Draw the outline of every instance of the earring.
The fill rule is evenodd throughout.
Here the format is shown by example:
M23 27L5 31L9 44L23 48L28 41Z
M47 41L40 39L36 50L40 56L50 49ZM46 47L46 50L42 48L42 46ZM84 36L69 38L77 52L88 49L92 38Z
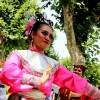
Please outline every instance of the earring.
M31 41L31 47L33 44L33 38Z

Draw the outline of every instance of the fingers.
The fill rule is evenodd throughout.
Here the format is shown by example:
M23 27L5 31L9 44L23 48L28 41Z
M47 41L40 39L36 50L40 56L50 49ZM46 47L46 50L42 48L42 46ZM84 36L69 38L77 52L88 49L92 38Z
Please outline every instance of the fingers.
M46 69L43 73L42 77L41 75L42 83L43 84L44 84L48 81L51 80L50 74L52 70L52 66L53 65L49 64Z
M48 79L48 81L52 79L50 76Z
M50 63L47 67L47 70L52 69L52 65Z
M52 69L52 65L50 63L46 69L46 73L49 74L50 74Z

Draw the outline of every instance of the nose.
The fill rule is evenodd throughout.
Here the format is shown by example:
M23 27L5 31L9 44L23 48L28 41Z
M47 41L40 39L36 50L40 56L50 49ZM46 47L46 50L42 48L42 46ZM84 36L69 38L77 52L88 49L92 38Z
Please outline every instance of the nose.
M79 73L77 72L73 72L77 74Z
M76 70L72 72L77 73L79 72Z
M45 39L49 41L50 40L50 36L48 34L47 36L46 34Z

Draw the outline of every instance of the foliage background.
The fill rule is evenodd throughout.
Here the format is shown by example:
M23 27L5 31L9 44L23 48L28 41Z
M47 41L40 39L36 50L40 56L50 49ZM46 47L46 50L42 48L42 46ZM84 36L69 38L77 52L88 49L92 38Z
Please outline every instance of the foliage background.
M67 38L66 45L69 51L71 58L71 63L70 67L71 66L73 65L71 64L77 60L81 60L79 57L80 55L84 57L86 62L85 61L85 65L89 68L88 69L86 72L84 77L88 79L89 82L96 86L99 86L100 84L100 74L99 76L100 70L100 64L98 64L99 59L98 61L97 55L100 54L100 46L96 44L100 38L100 1L98 0L42 0L40 1L44 2L43 8L47 8L48 6L52 7L50 8L56 12L56 13L51 14L56 18L57 22L54 27L60 30L65 32ZM66 61L65 59L64 64L67 64Z

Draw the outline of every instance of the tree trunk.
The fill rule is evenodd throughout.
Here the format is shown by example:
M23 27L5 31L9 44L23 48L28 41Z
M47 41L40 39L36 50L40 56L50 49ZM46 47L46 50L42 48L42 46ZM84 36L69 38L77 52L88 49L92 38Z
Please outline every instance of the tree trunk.
M66 36L67 41L67 45L66 45L70 55L72 61L72 65L84 65L85 63L85 58L83 56L79 47L76 43L76 42L73 26L73 12L70 12L69 7L69 5L65 6L67 5L63 5L63 9L64 23L64 29Z

